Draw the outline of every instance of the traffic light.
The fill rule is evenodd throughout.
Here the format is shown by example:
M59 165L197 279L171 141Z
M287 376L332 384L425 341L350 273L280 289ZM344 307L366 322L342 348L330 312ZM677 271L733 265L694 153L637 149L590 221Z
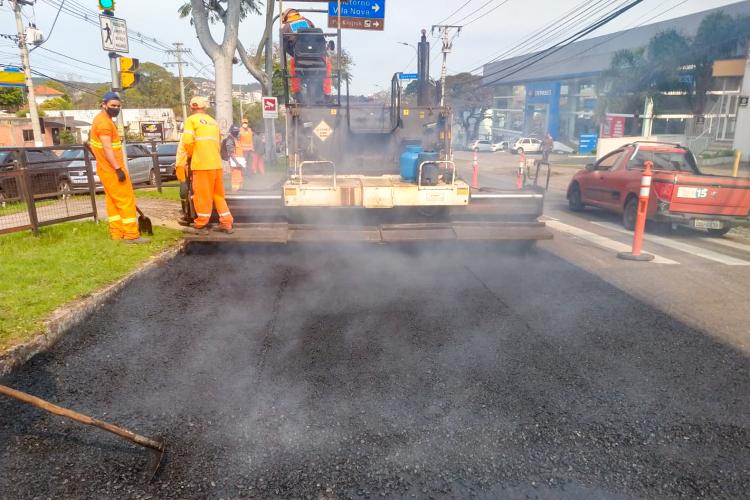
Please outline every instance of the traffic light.
M99 8L99 10L106 11L114 11L115 9L115 0L98 0Z
M120 57L120 86L122 90L130 88L138 84L141 76L136 72L139 66L139 60L135 58L124 57Z

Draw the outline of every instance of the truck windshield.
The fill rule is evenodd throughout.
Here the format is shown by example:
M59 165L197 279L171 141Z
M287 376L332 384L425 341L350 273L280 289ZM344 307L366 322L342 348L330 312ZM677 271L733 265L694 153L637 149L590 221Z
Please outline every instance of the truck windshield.
M701 174L695 162L692 154L688 150L672 151L640 149L636 155L631 159L628 165L628 169L642 169L645 161L652 161L655 170L662 170L683 172L687 172L695 174Z

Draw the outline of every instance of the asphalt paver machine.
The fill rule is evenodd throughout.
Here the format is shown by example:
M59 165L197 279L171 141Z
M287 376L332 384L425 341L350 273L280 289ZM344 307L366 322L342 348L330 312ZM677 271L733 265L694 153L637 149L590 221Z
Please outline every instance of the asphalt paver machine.
M319 28L279 31L284 82L283 117L287 169L283 179L269 189L247 189L227 194L227 200L236 222L234 235L217 233L189 238L204 241L284 242L305 241L363 241L386 242L431 240L505 240L531 242L552 237L540 219L544 204L544 190L533 186L521 189L473 189L459 174L453 161L452 138L452 115L449 107L436 105L439 99L426 94L427 85L421 85L417 101L410 105L404 98L400 75L392 75L389 99L379 102L350 96L348 78L340 70L342 33L339 21L329 33ZM429 45L423 35L419 53L420 79L429 79ZM297 10L304 16L328 11L309 8L310 2ZM290 2L279 2L282 9Z

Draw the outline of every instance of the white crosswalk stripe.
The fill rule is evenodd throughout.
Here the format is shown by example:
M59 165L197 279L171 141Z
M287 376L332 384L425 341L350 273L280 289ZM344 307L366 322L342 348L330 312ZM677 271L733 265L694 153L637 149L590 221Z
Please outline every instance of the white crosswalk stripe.
M644 236L644 240L670 248L678 250L712 261L731 266L750 266L750 261L737 258L694 245L673 239L648 234ZM617 232L632 235L632 232L625 229L614 224L605 222L591 222L596 225Z
M590 242L598 246L617 252L627 252L631 250L631 245L625 244L607 237L570 225L561 222L547 217L545 220L546 225L554 230L566 233ZM656 257L650 263L673 265L679 264L679 262L654 254L648 251Z

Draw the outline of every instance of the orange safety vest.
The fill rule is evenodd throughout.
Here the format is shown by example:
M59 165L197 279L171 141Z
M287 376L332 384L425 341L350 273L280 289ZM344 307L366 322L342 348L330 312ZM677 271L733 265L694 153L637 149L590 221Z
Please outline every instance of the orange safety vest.
M240 127L239 142L243 154L253 150L253 132L251 128Z
M292 93L299 93L301 90L301 82L300 78L296 76L296 66L295 59L292 57L289 65L291 80L290 82ZM330 57L326 57L326 77L323 83L323 91L326 96L330 96L332 93L332 63Z
M192 171L205 170L216 170L223 169L220 151L221 145L221 134L220 129L216 121L211 117L204 113L195 113L186 120L181 141L184 145L185 150L190 158L190 167Z
M106 167L115 168L115 166L111 165L104 154L103 145L100 136L107 136L111 137L113 151L120 168L124 168L125 164L122 143L118 130L112 119L105 111L101 111L93 120L89 139L89 143L96 159L97 163L97 168Z

